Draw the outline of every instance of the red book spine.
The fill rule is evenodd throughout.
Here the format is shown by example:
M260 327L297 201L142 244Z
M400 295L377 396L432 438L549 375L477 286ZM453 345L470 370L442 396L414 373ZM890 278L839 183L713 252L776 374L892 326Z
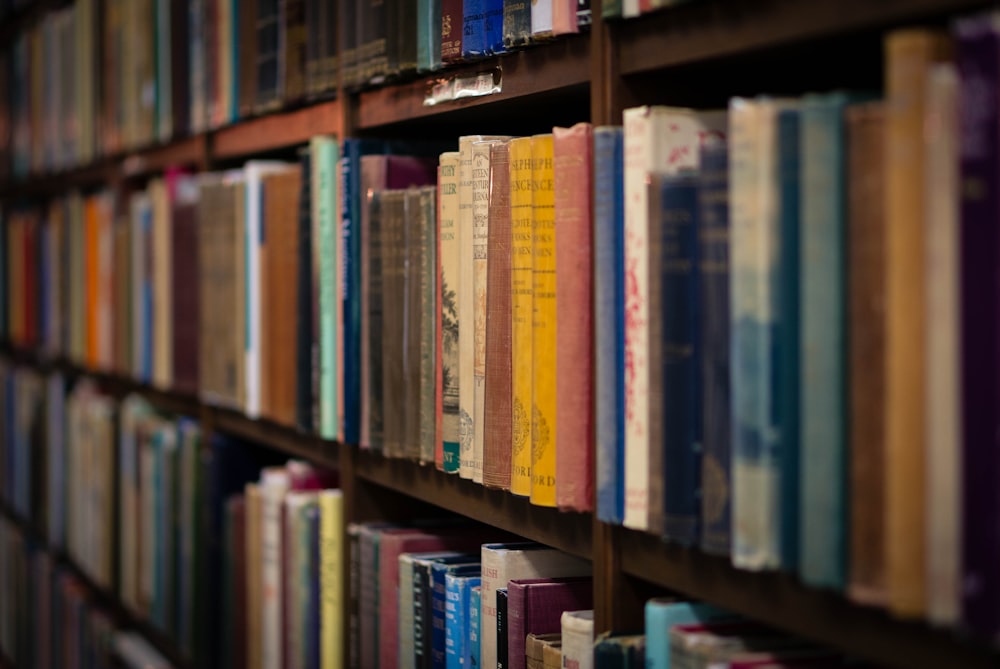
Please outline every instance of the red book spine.
M442 0L442 23L441 46L441 58L443 63L453 63L461 60L462 50L462 37L464 25L464 6L462 0Z
M557 423L556 462L557 479L556 500L558 508L588 512L594 509L593 466L593 401L593 283L591 205L592 179L592 125L581 122L569 129L557 128L553 129L555 180L557 284L556 288L557 328L561 338L556 353Z

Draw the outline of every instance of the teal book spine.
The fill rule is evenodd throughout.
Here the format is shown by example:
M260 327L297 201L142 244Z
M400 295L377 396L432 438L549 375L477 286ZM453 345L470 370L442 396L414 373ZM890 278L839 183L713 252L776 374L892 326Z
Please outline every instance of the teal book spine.
M842 93L805 97L801 118L800 143L802 189L800 245L801 290L800 299L801 333L801 383L800 387L801 429L800 490L800 576L806 584L843 590L846 577L847 518L846 387L845 251L846 185L843 111L852 98Z
M319 410L320 436L326 439L337 439L341 431L338 408L339 402L338 389L341 370L337 367L340 330L336 311L340 307L338 289L341 279L339 261L340 236L338 226L340 215L337 209L337 166L339 162L338 142L332 137L319 137L314 140L317 171L313 176L317 202L319 241L319 373Z
M417 66L418 72L428 72L441 68L441 0L417 0Z
M671 669L670 638L670 628L679 625L716 622L722 620L732 619L735 615L706 603L679 602L669 598L655 598L648 601L645 606L646 662L646 669Z
M772 405L775 411L773 419L779 467L780 546L781 568L794 571L798 565L799 495L799 457L800 315L799 311L800 281L799 253L800 221L800 164L799 139L800 113L798 109L783 109L778 116L778 179L777 256L776 274L772 274L773 296L777 297L773 350L777 352L772 361L776 366L772 373L774 383Z

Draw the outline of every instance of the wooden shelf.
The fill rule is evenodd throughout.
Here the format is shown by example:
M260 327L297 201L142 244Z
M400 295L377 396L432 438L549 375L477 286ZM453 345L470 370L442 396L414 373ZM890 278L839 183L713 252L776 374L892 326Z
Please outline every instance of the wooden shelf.
M175 644L162 632L146 620L125 607L115 593L93 582L86 572L79 567L71 557L60 549L49 545L47 538L30 523L21 517L4 502L0 500L0 515L6 518L18 527L31 539L35 547L40 548L51 555L56 564L67 569L82 583L97 605L107 611L121 628L134 630L144 638L177 669L189 669L193 664L181 654ZM0 669L4 668L3 661L4 657L0 656Z
M441 72L415 80L362 92L357 105L355 127L364 130L425 117L442 115L458 110L505 102L572 87L589 85L590 78L589 49L590 37L587 33L576 36L562 37L557 40ZM454 78L493 72L499 68L501 76L501 92L483 96L465 98L426 107L424 102L433 84Z
M528 499L515 496L506 491L488 488L455 475L442 473L432 465L420 465L411 461L385 458L374 452L358 450L353 469L359 479L385 487L480 522L588 559L592 556L592 514L569 513L532 505Z
M130 178L150 175L162 172L168 168L187 166L205 170L208 164L208 141L206 135L197 135L191 137L183 138L167 144L153 147L130 155L121 162L121 169L124 175Z
M301 432L289 427L277 424L270 421L251 419L234 410L215 407L205 407L211 416L213 430L242 438L309 461L328 468L334 469L339 467L339 450L341 446L335 441L324 440L315 435Z
M619 548L623 571L628 575L745 615L750 618L839 649L862 658L900 669L936 669L940 667L961 667L965 669L982 669L999 666L1000 653L962 638L950 631L931 627L925 623L895 619L880 610L855 604L838 593L807 587L791 574L776 572L749 572L734 568L728 559L706 555L700 551L664 543L654 536L615 527L615 540Z
M813 2L794 0L769 0L747 3L736 0L704 0L673 7L660 13L615 23L612 27L614 40L620 45L620 72L626 75L668 68L674 66L740 54L753 51L861 31L882 29L921 21L941 19L956 13L988 6L993 3L982 0L847 0Z
M116 171L117 161L112 158L103 158L91 164L53 174L33 175L20 179L13 179L0 185L0 199L32 198L62 194L74 188L84 188L110 181Z
M342 115L339 100L333 100L291 111L287 111L248 120L217 130L212 137L212 158L220 160L228 160L291 147L306 143L313 135L326 134L342 135Z

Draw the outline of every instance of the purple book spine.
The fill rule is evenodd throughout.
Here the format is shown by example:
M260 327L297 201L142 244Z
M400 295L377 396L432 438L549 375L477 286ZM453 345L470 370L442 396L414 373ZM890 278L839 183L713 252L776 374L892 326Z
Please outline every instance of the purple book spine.
M561 616L564 611L586 610L593 607L593 581L588 578L569 578L565 579L531 579L510 581L508 585L508 669L526 669L525 642L527 634L547 634L561 631Z
M961 369L964 500L963 529L963 617L968 627L978 634L996 637L1000 623L1000 546L1000 531L995 526L1000 514L1000 486L996 485L996 472L1000 470L1000 358L1000 230L1000 130L996 94L1000 80L1000 19L993 14L960 20L956 25L958 60L961 84L960 125L961 181Z
M412 156L390 155L385 157L387 162L386 181L386 189L404 189L413 186L423 186L436 184L437 176L437 158L425 158Z

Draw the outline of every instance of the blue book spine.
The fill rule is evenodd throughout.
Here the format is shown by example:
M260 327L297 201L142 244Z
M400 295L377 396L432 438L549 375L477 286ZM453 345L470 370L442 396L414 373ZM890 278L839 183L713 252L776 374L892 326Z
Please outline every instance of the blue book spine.
M417 8L416 13L418 22L417 29L417 66L418 72L425 72L430 70L432 66L431 39L431 35L434 31L431 13L431 0L417 0Z
M800 245L801 293L801 382L800 389L801 427L800 575L807 584L841 590L845 587L847 534L846 408L845 259L846 184L843 110L849 99L844 93L806 98L801 116L800 143L802 189Z
M446 579L447 575L460 576L478 576L481 569L480 563L471 563L449 564L445 562L433 563L430 571L432 591L432 623L430 664L435 669L446 669L446 645L447 637L446 614L447 610Z
M463 21L462 54L463 58L478 57L485 55L484 17L483 13L485 0L463 0Z
M703 146L700 158L698 232L700 309L702 417L701 520L701 548L707 553L728 556L731 548L730 391L729 263L728 148L723 142Z
M799 316L800 275L799 268L800 161L799 142L800 113L798 109L785 109L778 116L778 163L780 215L775 237L778 241L778 262L776 275L772 275L773 296L778 298L775 306L776 326L772 342L774 391L772 405L779 466L780 543L781 565L785 570L795 570L798 564L799 471L799 343L800 339Z
M704 603L681 602L652 599L645 604L646 669L671 669L670 640L670 628L680 625L715 622L734 618L733 614Z
M343 145L341 168L342 191L341 231L344 254L342 270L343 294L343 338L344 362L342 395L344 399L344 441L349 444L358 444L360 432L359 417L360 373L360 226L360 166L361 148L359 140L347 139Z
M595 385L597 396L595 406L595 425L597 452L597 510L599 519L607 523L622 524L624 509L623 467L624 451L624 277L623 136L621 127L599 127L594 129L594 287Z
M477 669L480 665L481 643L480 639L481 631L480 627L481 611L481 586L470 587L468 621L468 643L464 666L470 668Z
M485 50L487 54L498 54L505 51L503 39L503 27L504 5L503 0L483 0L483 18L484 30Z
M656 344L662 348L662 403L664 450L664 533L666 538L688 546L697 543L699 535L701 443L700 414L700 345L698 311L698 227L698 178L694 176L664 178L660 185L659 217L650 220L659 230L651 230L654 258L660 269L659 286L653 290L660 293L661 340Z
M448 574L445 579L445 649L446 669L461 669L465 642L463 635L464 613L461 609L463 587L465 579Z
M142 339L139 343L143 350L141 380L148 382L152 379L153 357L153 286L151 269L148 265L143 275L140 289L143 296L143 314ZM143 242L146 249L151 249L153 207L145 207L142 213L142 230Z

